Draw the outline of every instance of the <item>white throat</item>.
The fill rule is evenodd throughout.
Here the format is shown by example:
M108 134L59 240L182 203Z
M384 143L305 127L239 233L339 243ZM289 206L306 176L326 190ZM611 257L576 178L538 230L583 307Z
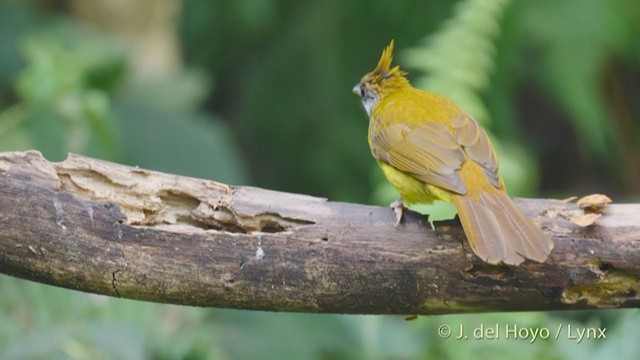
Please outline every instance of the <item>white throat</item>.
M373 96L369 95L370 96L363 97L362 100L363 105L369 117L370 117L373 110L378 103L379 102L379 98L377 96Z

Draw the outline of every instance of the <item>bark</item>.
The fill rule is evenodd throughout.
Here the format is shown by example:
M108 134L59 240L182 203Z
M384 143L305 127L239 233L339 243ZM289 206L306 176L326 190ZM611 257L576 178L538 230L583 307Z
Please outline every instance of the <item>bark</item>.
M73 155L59 164L46 161L38 151L0 153L0 272L17 277L83 291L119 297L176 304L280 311L379 314L433 314L471 312L636 307L640 304L640 204L606 205L600 218L591 226L579 227L566 219L584 214L575 204L548 200L517 200L519 205L557 244L546 264L527 262L517 267L487 265L472 254L457 220L437 223L435 233L429 226L425 216L410 212L396 230L394 212L389 208L328 201L321 198L224 184L141 169Z

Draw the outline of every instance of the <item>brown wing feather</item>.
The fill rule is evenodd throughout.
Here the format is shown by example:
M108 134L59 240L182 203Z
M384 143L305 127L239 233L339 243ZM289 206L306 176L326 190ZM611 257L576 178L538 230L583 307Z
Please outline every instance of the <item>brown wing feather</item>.
M380 127L370 132L370 138L373 157L387 163L399 170L409 174L422 181L462 195L466 194L467 189L460 176L459 171L466 158L456 138L451 132L448 127L438 122L432 121L410 126L403 124L394 124L384 127Z
M485 132L474 119L467 115L457 115L452 122L452 126L455 130L457 139L460 145L464 146L464 150L469 158L481 166L485 174L493 186L497 188L501 187L500 177L498 171L498 162L493 148Z
M503 263L511 265L517 265L528 259L540 262L544 262L554 247L554 243L531 221L521 212L504 191L484 192L476 198L461 196L454 196L454 203L457 207L461 222L470 244L475 253L485 261L494 264Z

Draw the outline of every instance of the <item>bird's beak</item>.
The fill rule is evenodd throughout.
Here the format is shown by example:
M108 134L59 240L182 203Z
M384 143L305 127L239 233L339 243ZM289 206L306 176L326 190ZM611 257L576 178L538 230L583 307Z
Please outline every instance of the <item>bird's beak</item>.
M352 90L353 92L354 93L359 96L361 95L361 89L360 84L356 84L353 88Z

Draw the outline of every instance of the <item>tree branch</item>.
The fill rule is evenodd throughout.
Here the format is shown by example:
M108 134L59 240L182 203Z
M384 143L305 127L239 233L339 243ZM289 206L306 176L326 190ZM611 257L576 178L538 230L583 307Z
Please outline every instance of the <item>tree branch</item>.
M436 224L436 233L430 229L425 217L411 212L397 230L392 209L328 201L324 199L247 187L229 187L215 182L155 172L74 155L59 163L50 163L36 151L20 153L0 153L0 273L77 290L126 298L187 305L290 311L382 314L427 314L494 311L573 309L640 306L640 204L610 205L595 225L581 228L565 219L583 213L575 205L549 200L519 200L518 205L530 216L536 219L557 244L546 264L528 262L518 267L485 265L471 253L457 219Z

